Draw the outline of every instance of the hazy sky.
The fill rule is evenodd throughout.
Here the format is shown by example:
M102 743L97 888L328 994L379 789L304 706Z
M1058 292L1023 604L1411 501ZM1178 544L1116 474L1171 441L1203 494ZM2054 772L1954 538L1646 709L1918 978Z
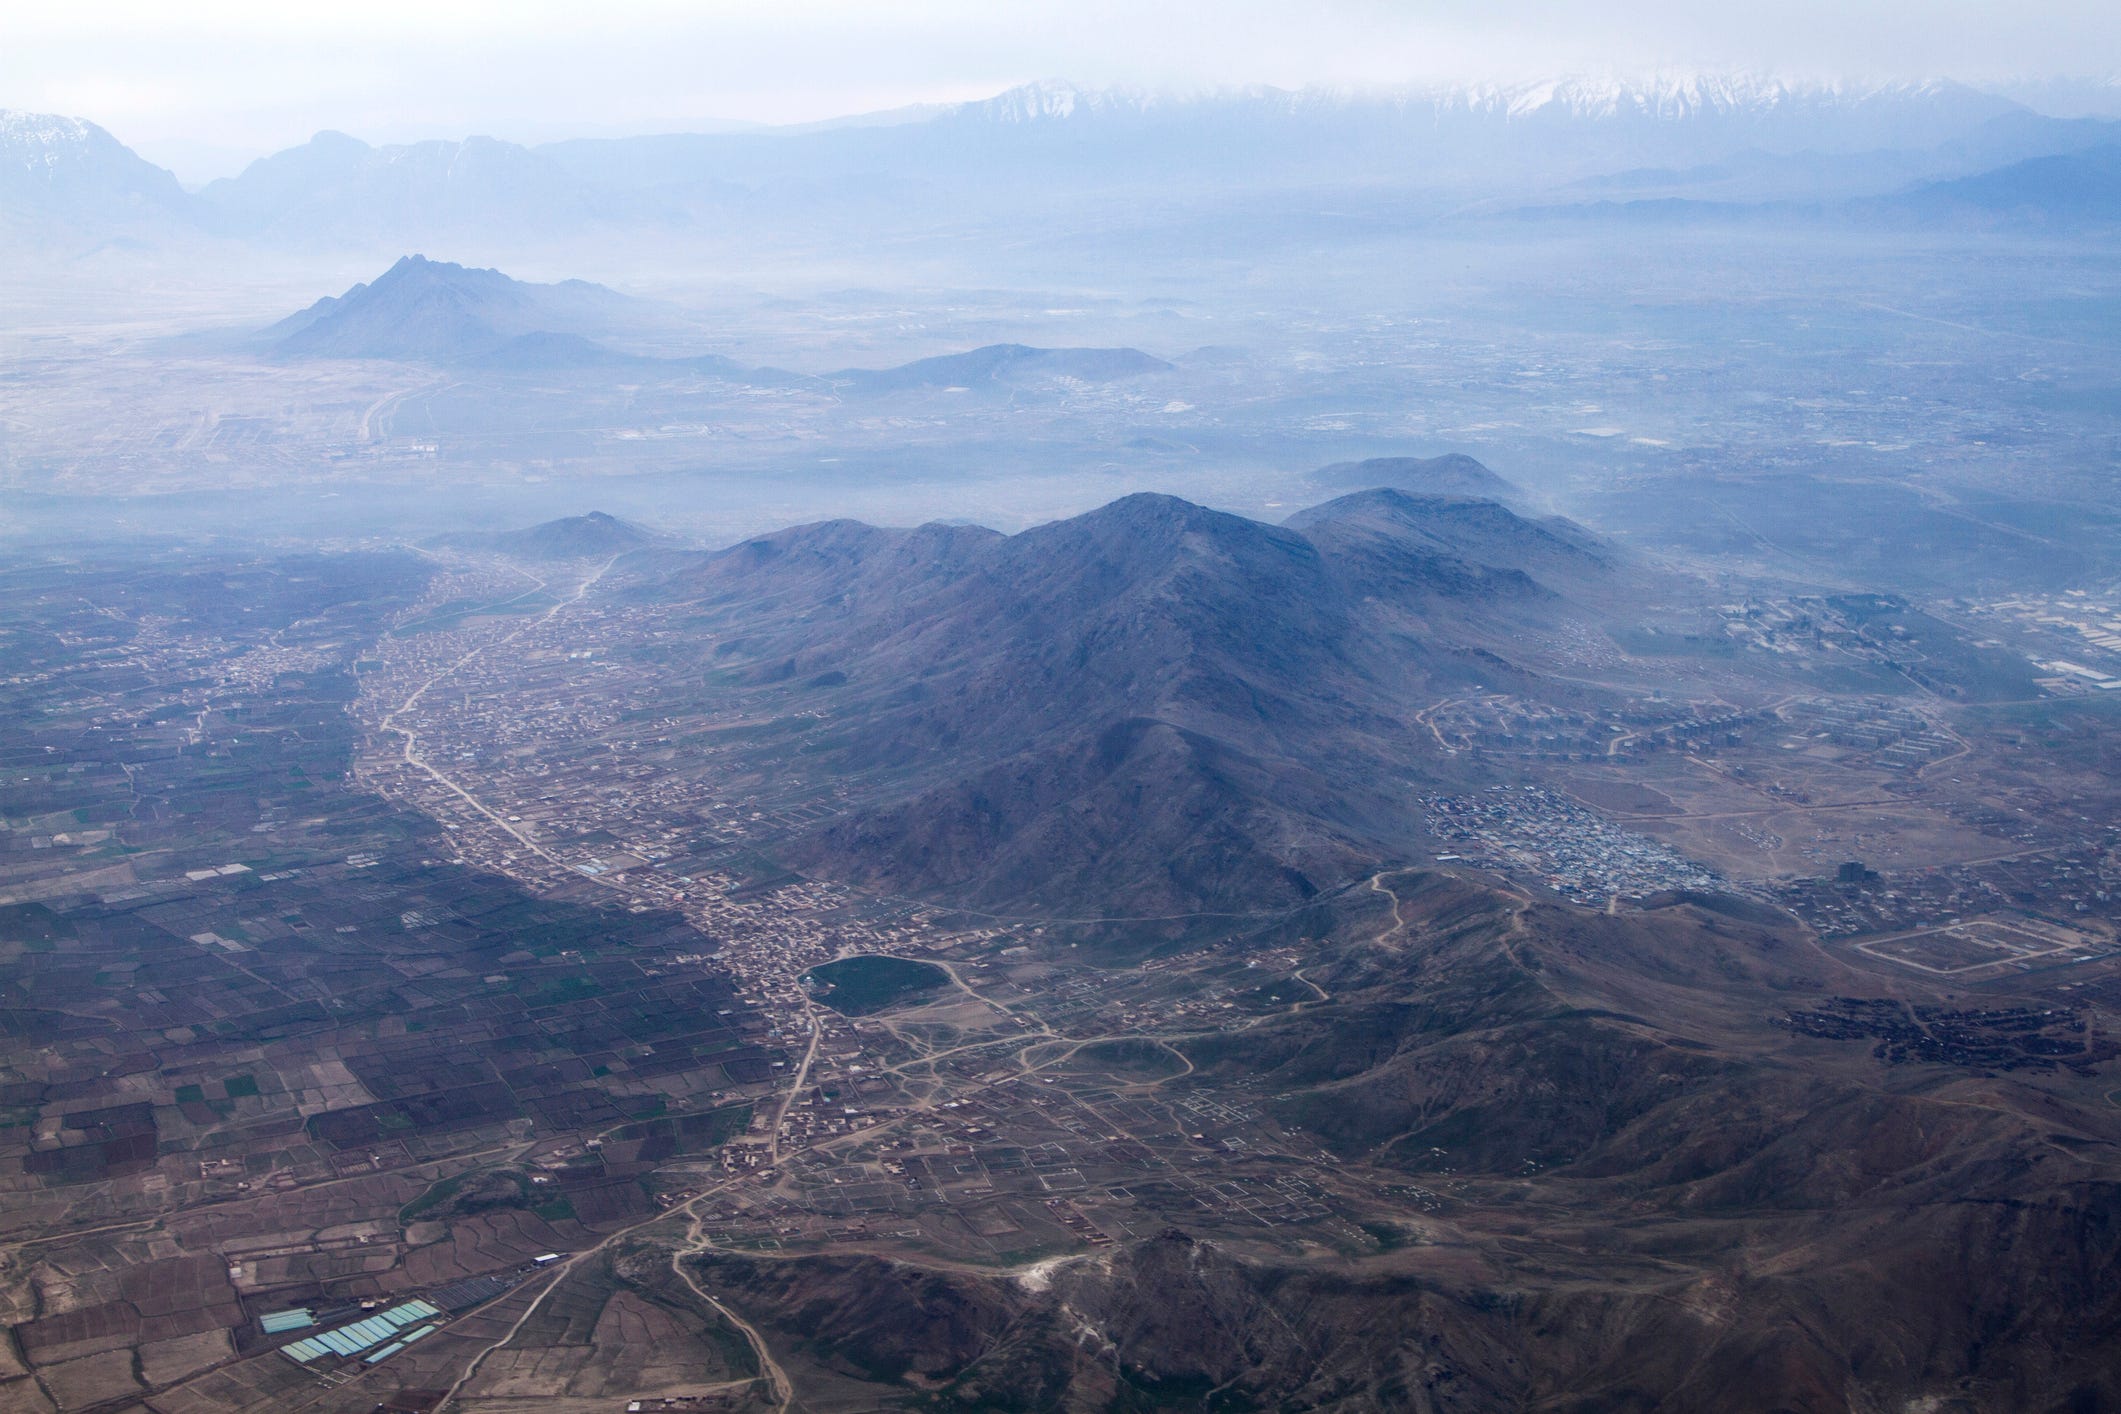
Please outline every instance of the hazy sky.
M2121 72L2121 29L2113 0L1300 0L462 0L0 0L0 106L88 116L187 178L207 177L331 126L376 141L483 133L529 141L573 134L677 130L718 120L800 121L925 101L984 96L1035 77L1180 89L1244 83L1379 83L1546 77L1557 73L1741 67L1798 76L2010 78Z

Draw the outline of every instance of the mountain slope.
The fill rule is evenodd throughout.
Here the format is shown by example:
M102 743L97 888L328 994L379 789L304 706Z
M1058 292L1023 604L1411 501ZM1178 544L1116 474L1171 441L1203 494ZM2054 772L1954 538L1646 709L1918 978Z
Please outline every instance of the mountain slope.
M1316 1000L1172 1043L1188 1062L1178 1093L1271 1108L1290 1150L1243 1176L1266 1183L1312 1144L1334 1155L1333 1207L1346 1215L1344 1240L1301 1248L1234 1205L1191 1201L1160 1231L1137 1206L1099 1208L1101 1224L1134 1223L1121 1240L1006 1273L923 1263L922 1254L862 1241L764 1258L727 1250L694 1258L722 1296L765 1331L800 1389L863 1381L875 1400L916 1380L949 1409L1301 1408L1367 1414L1505 1409L1743 1411L1951 1408L1976 1413L2111 1408L2121 1300L2103 1274L2121 1254L2112 1110L2094 1086L2073 1095L1941 1064L1887 1067L1858 1046L1792 1046L1771 1019L1829 992L1878 988L1786 921L1674 904L1615 916L1525 901L1467 878L1393 872L1292 918L1228 923L1220 946L1261 956L1298 948ZM1199 1133L1181 1163L1234 1169L1244 1158Z

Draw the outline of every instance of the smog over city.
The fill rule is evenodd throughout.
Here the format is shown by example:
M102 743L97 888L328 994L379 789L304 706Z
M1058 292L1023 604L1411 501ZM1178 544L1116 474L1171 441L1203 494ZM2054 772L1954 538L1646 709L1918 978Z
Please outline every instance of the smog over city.
M2099 1414L2121 1405L2121 25L2094 3L1327 0L333 5L10 7L0 80L0 1409L52 1414L1660 1411Z

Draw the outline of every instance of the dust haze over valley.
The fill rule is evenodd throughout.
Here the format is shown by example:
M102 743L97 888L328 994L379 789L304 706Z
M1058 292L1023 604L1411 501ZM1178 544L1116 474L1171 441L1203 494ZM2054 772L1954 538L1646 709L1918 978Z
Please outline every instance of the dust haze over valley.
M896 524L957 515L1013 529L1149 487L1248 512L1301 505L1306 471L1361 456L1462 450L1501 467L1549 503L1617 530L1657 529L1658 484L1772 480L1774 503L1821 472L1934 507L2001 456L2048 501L2084 501L2089 487L2050 484L2070 455L2026 455L2028 426L2081 459L2102 449L2108 401L2112 122L2052 118L1949 84L1864 94L1697 82L1623 90L1359 100L1272 92L1157 106L1043 84L917 122L778 135L592 141L525 149L491 139L379 149L330 134L189 194L86 141L19 118L10 129L24 188L10 203L12 344L23 373L7 390L4 476L15 527L40 536L107 515L110 496L149 495L162 526L282 525L406 532L473 518L498 526L599 506L688 529L709 541L836 513ZM596 282L619 296L500 318L522 348L440 347L280 346L259 331L416 253L525 280ZM1140 350L1139 368L1024 370L999 386L980 369L890 391L832 376L1000 345Z
M976 85L945 44L911 106L791 123L565 128L465 139L400 89L385 118L179 181L95 113L0 112L0 1315L0 1406L50 1411L985 1410L2120 1410L2121 1067L2121 89L2097 80L1784 77L1724 66L1604 76L1203 81Z

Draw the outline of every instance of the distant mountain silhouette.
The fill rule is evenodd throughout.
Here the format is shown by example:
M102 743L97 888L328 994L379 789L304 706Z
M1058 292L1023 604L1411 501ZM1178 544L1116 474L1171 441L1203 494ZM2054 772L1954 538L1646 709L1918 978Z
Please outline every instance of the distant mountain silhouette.
M1001 343L961 353L927 358L893 368L877 370L846 369L825 376L832 382L855 391L874 394L955 387L972 389L1022 386L1065 379L1094 383L1113 382L1171 369L1172 365L1132 348L1041 348Z
M1880 204L1884 207L1934 219L1977 215L2002 219L2064 224L2121 222L2121 145L2104 145L2080 151L2035 157L1962 179L1925 184Z
M256 160L237 176L210 182L192 202L197 221L206 229L280 245L370 248L377 243L491 235L501 231L581 229L602 215L621 218L634 213L569 176L549 159L519 145L486 137L375 147L343 133L321 132L305 144Z
M736 673L765 699L828 713L835 727L814 760L859 782L870 805L788 849L801 866L908 892L1010 905L1103 899L1116 908L1155 910L1300 901L1407 847L1420 828L1412 781L1442 770L1428 735L1407 723L1405 705L1455 686L1530 682L1506 654L1523 627L1576 613L1564 590L1594 585L1612 561L1601 541L1563 522L1530 522L1494 502L1416 497L1385 489L1350 497L1279 527L1146 493L1010 537L958 526L893 531L845 521L796 528L644 574L631 593L687 603L714 636L717 669Z
M653 309L600 285L574 280L553 284L523 283L495 270L471 268L414 255L401 258L376 280L323 299L262 332L267 351L280 358L365 358L473 367L501 372L611 372L652 378L700 374L767 387L810 383L808 375L747 366L722 356L656 357L615 350L591 335L624 333ZM1104 383L1164 370L1171 365L1133 349L1043 349L1017 345L996 345L879 370L845 370L824 379L846 391L880 396L945 388L1028 389L1066 379Z
M1491 500L1458 496L1412 495L1389 487L1354 493L1290 517L1285 524L1335 556L1345 573L1369 589L1436 590L1448 585L1459 594L1476 587L1495 594L1524 588L1579 594L1594 587L1613 568L1610 548L1580 527L1562 519L1530 520Z
M126 233L164 243L205 233L280 249L391 250L440 242L520 245L527 233L550 238L726 230L734 219L763 232L817 231L819 220L873 235L883 223L1018 217L1024 195L1067 200L1164 198L1188 187L1222 213L1232 192L1277 203L1289 190L1331 184L1466 189L1522 197L1551 184L1641 170L1701 171L1747 157L1825 159L1836 176L1820 200L1883 192L1914 178L1965 173L1970 155L1990 150L1998 162L2081 147L2085 137L2002 98L1952 83L1798 84L1705 73L1638 84L1580 80L1370 91L1252 88L1179 97L1040 81L985 99L792 127L565 141L533 148L485 136L381 146L329 131L192 193L82 119L0 113L0 226L35 239L56 232L71 245ZM1801 199L1820 183L1799 176L1748 193Z
M597 510L583 515L558 519L515 531L487 533L469 532L440 537L431 543L441 546L492 551L522 559L546 561L607 558L636 550L668 546L669 539L638 525Z
M367 358L446 363L492 357L525 336L574 336L564 347L578 357L586 350L582 330L606 328L626 319L634 302L604 287L576 280L545 286L517 281L495 270L471 268L414 255L403 257L372 283L356 285L340 296L326 298L264 331L273 352L282 357Z
M1470 456L1454 453L1432 458L1386 457L1330 464L1313 471L1308 478L1314 485L1329 489L1368 488L1392 488L1415 494L1508 499L1519 494L1518 488Z
M1518 218L1614 221L1656 224L1786 223L1826 219L1901 226L1912 223L1978 227L2017 224L2098 226L2121 221L2121 124L2091 120L2022 120L1997 120L1972 139L1951 145L1921 161L1908 154L1877 154L1850 160L1869 164L1868 195L1837 188L1829 173L1837 161L1807 154L1775 161L1789 172L1813 171L1819 177L1808 200L1715 200L1679 195L1645 195L1629 200L1600 199L1565 205L1525 206L1513 212ZM1652 192L1661 185L1704 192L1726 189L1712 168L1690 173L1622 173L1604 182L1579 184ZM1941 164L1966 174L1906 185L1907 167ZM1875 194L1883 179L1898 169L1903 176L1886 194ZM2003 161L2014 151L2029 148L2038 155Z

